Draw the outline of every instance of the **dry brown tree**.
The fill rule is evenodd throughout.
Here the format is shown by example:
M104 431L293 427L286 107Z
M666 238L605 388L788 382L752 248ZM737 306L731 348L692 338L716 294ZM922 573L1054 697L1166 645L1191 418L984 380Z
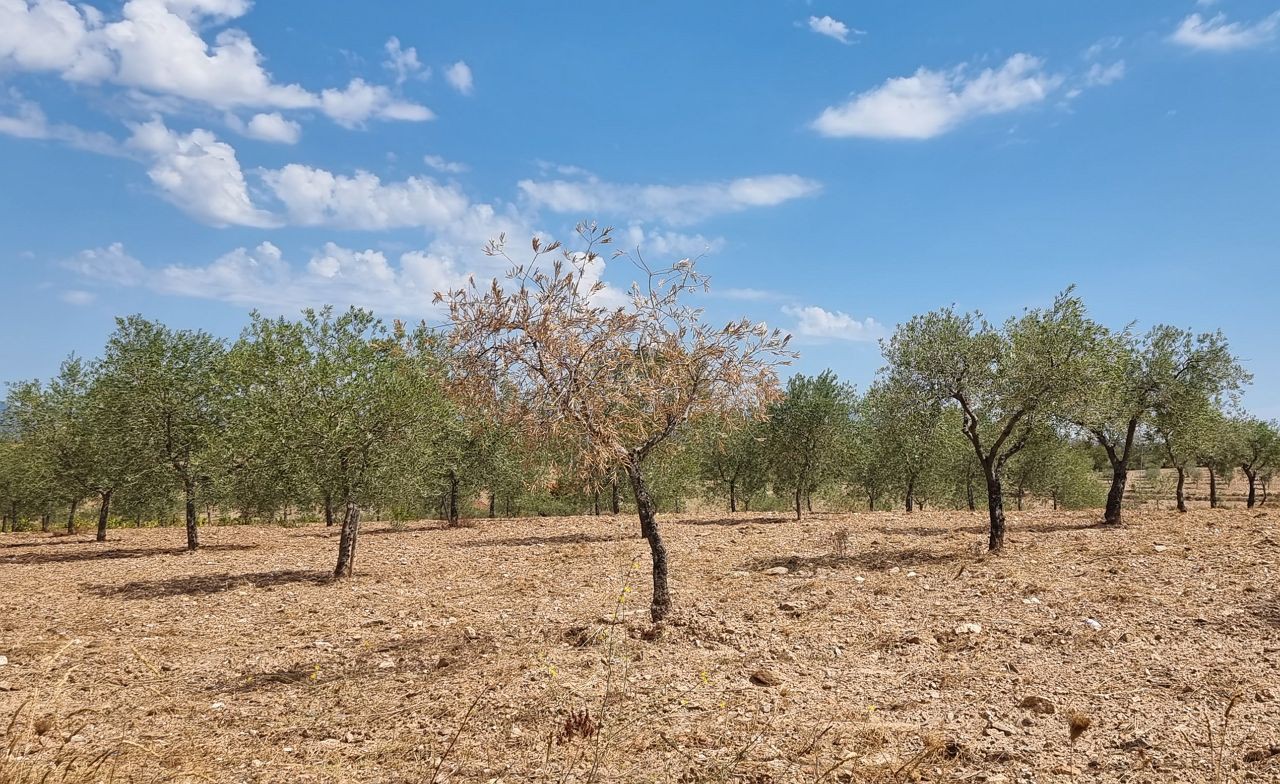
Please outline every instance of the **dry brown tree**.
M745 319L716 328L703 322L703 310L689 304L690 295L707 290L707 280L688 258L662 269L649 266L639 252L612 254L631 260L639 274L626 296L606 287L599 279L605 261L600 252L612 243L611 229L587 222L576 227L583 247L573 251L533 238L531 261L516 264L506 253L504 236L490 243L485 253L510 261L509 288L495 280L487 287L475 284L436 296L450 307L452 343L461 366L456 376L473 404L486 405L520 423L533 437L575 444L580 453L572 463L587 482L619 469L628 476L636 501L641 533L650 546L653 566L652 618L657 623L671 611L667 554L656 518L656 505L645 483L645 459L694 416L760 410L778 391L776 368L795 356L786 348L790 336Z

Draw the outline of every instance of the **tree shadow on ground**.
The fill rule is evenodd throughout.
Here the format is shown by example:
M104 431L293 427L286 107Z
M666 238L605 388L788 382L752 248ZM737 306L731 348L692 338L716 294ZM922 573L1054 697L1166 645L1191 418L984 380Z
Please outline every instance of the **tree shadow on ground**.
M93 539L70 538L74 535L62 534L53 534L35 541L0 544L0 553L13 549L21 549L37 547L78 544L94 544Z
M954 534L985 534L989 530L983 525L975 525L973 526L945 527L917 526L877 526L871 529L881 534L892 535L931 536L944 536Z
M858 567L869 570L878 570L894 567L923 566L949 563L959 560L973 560L967 551L936 552L919 548L908 548L901 550L876 550L844 555L830 554L807 556L796 555L761 558L743 564L740 568L747 571L760 571L781 566L793 571L814 570L820 567L834 570Z
M778 524L794 522L794 518L790 517L773 516L769 517L759 516L753 517L706 519L680 519L669 521L673 525L702 526L740 526L752 524Z
M1010 532L1015 533L1021 532L1034 533L1049 533L1086 530L1092 529L1105 531L1118 530L1123 530L1122 526L1112 526L1104 525L1099 522L1086 520L1063 520L1034 524L1025 526L1012 522L1009 527Z
M140 558L163 555L183 555L191 552L184 548L116 548L107 550L84 550L71 552L61 551L56 552L7 555L0 554L0 562L8 564L52 564L84 561ZM220 544L218 545L202 545L195 553L201 553L250 550L256 549L258 545ZM96 544L91 541L84 544Z
M83 591L102 598L151 599L185 595L190 596L210 595L242 587L271 588L276 586L301 583L310 584L322 584L333 580L332 572L315 570L282 570L244 574L227 574L200 576L195 575L138 581L115 585L104 584L83 586Z
M612 542L638 538L638 534L634 536L626 536L614 534L561 534L563 535L545 536L511 537L492 539L481 539L460 543L456 546L472 548L491 547L517 547L542 545L551 546L578 544L588 544Z

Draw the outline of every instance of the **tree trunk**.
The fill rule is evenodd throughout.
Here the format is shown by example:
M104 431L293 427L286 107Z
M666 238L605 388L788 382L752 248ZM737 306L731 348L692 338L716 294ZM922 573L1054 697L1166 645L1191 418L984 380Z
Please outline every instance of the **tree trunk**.
M41 533L47 533L50 531L50 526L51 512L47 506L41 517Z
M334 574L336 578L348 578L352 576L355 559L359 524L359 507L348 498L345 505L345 511L341 531L338 558Z
M491 519L496 517L496 495L492 490L490 493L488 514Z
M802 490L798 485L795 490L794 499L795 518L798 520L802 519Z
M1103 524L1108 525L1120 525L1122 521L1122 507L1127 481L1127 460L1122 460L1112 462L1113 470L1113 476L1107 497Z
M76 515L78 504L78 499L76 499L71 502L67 523L66 532L69 535L74 535L76 532Z
M736 481L731 479L729 482L729 511L732 513L737 513Z
M601 516L600 494L598 488L593 491L593 516Z
M614 516L620 513L620 487L615 473L611 480L611 511Z
M213 526L212 509L212 504L207 502L206 507L206 525Z
M449 475L450 482L447 503L447 511L448 517L447 524L450 528L459 525L458 494L459 481L455 472L450 470Z
M653 593L650 611L653 622L661 622L671 610L671 600L668 584L668 561L667 552L659 531L656 518L656 506L643 479L641 465L634 459L627 467L636 501L642 534L649 544L652 558Z
M1177 475L1176 492L1176 505L1177 511L1183 513L1187 512L1185 496L1185 469L1178 465L1176 468Z
M970 512L976 512L976 501L972 474L968 474L966 477L966 484L967 504Z
M188 479L185 485L185 520L187 539L187 550L193 552L197 550L199 546L197 524L198 520L197 513L194 481Z
M1256 501L1256 484L1257 472L1244 469L1248 480L1247 508L1250 509L1254 508Z
M1003 548L1006 524L1003 506L1002 488L999 476L993 466L985 466L989 514L989 551L997 551Z
M914 479L908 481L906 486L905 501L905 508L907 513L913 513L915 505L914 492Z
M1017 511L1023 511L1023 500L1024 490L1022 486L1018 486L1015 492L1016 506Z
M809 513L813 513L812 501L811 492L806 491L805 495L805 499L806 511Z
M1218 500L1216 476L1216 470L1211 466L1208 467L1209 477L1209 496L1210 508L1218 508Z
M111 489L101 493L100 507L97 526L96 541L101 542L105 542L107 537L107 526L111 499L113 492Z
M332 495L330 492L326 492L324 496L324 511L326 527L332 527L334 524L334 516Z

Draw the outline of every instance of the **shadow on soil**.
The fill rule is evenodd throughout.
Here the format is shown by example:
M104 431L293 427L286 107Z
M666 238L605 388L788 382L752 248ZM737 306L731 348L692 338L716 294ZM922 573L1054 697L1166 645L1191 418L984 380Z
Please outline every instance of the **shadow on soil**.
M0 551L0 561L11 564L52 564L85 561L141 558L164 555L183 555L190 552L184 548L115 548L106 550L87 550L5 555ZM256 549L257 545L244 545L225 544L221 545L203 545L195 553L202 553L251 550ZM93 542L83 542L88 545L98 544Z
M753 524L781 524L795 521L793 517L774 516L768 517L762 516L760 517L742 517L704 520L690 519L682 519L670 521L667 525L688 526L741 526Z
M271 588L277 586L302 583L309 584L329 583L332 579L332 572L312 570L284 570L244 574L229 574L202 576L183 576L153 580L138 581L116 585L85 585L84 591L102 598L151 599L185 595L190 596L210 595L242 587Z
M459 543L455 546L472 548L491 547L518 547L543 545L548 546L556 546L578 544L588 544L620 541L639 537L611 534L562 534L564 535L546 536L512 537L492 539L482 539Z
M758 559L743 564L740 568L747 571L761 571L779 566L787 568L793 572L800 570L813 570L817 568L838 569L858 567L870 570L884 569L894 567L923 566L975 560L965 551L937 552L916 548L908 548L901 550L877 550L841 556L830 554L810 556L792 555Z

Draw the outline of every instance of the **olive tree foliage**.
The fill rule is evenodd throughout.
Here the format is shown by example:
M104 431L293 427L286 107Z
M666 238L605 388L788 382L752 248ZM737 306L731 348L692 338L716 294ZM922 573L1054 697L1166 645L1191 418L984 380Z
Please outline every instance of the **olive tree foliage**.
M841 473L843 446L849 437L857 402L856 390L850 385L842 382L829 369L816 376L795 375L788 381L784 395L768 407L767 452L776 491L784 488L792 498L795 517L800 520L813 493L825 484L838 478Z
M750 509L751 499L766 489L769 477L765 448L768 423L750 415L730 415L723 418L707 418L698 423L692 435L693 449L697 456L698 473L702 480L715 488L717 495L725 497L730 513Z
M878 379L868 390L861 402L859 413L863 426L859 431L861 437L868 440L872 459L878 471L883 472L883 486L896 492L909 513L929 499L934 493L935 468L941 454L938 448L938 431L943 409L939 399L920 395L918 389L891 378Z
M197 489L206 482L212 469L210 444L226 427L223 397L224 343L203 331L176 330L136 315L118 319L116 329L108 340L97 381L103 404L113 420L101 437L118 439L120 446L135 453L148 468L164 469L183 496L188 551L198 548Z
M601 282L602 250L613 242L611 229L583 223L577 228L583 247L573 252L534 238L530 263L515 263L505 252L505 236L489 244L487 253L510 261L510 290L495 279L487 288L475 284L438 295L450 308L452 344L461 365L459 378L470 399L495 403L500 399L510 402L508 413L545 438L571 433L581 452L580 466L585 479L619 469L627 475L636 501L641 532L650 546L653 567L652 619L660 622L671 610L667 551L657 522L655 502L646 484L646 463L651 454L693 417L714 412L756 410L775 393L777 365L789 359L786 336L744 319L717 327L704 322L702 311L688 303L691 295L707 288L707 280L687 258L667 267L651 267L639 252L623 255L633 263L639 279L620 297Z
M1087 388L1068 405L1065 417L1096 441L1105 452L1113 473L1104 511L1104 524L1120 524L1128 471L1142 428L1147 427L1162 408L1183 397L1219 399L1236 391L1247 376L1229 351L1226 339L1221 332L1199 334L1166 325L1157 325L1139 339L1129 328L1119 332L1100 331L1090 356Z
M1052 508L1080 509L1098 506L1104 497L1095 475L1087 444L1074 440L1054 426L1051 421L1043 421L1031 434L1025 447L1010 460L1007 467L1007 483L1012 487L1017 509L1022 510L1027 496L1050 500Z
M327 308L305 311L299 320L265 318L257 313L231 352L231 377L235 384L237 439L231 449L241 470L262 473L278 468L279 482L310 481L314 494L330 495L341 504L343 515L335 577L353 575L362 506L376 500L378 489L404 476L421 477L431 457L424 449L448 412L440 391L441 374L435 336L423 326L411 331L398 323L389 328L368 312L355 307L338 314Z
M1200 466L1219 438L1217 434L1226 424L1217 403L1207 395L1188 389L1175 391L1164 399L1154 412L1146 437L1158 446L1163 456L1163 462L1176 471L1175 504L1179 512L1187 512L1185 485L1188 472ZM1216 477L1210 476L1214 485L1213 502L1216 506Z
M1082 302L1068 290L1056 297L1052 307L1030 310L996 328L976 313L959 314L949 307L916 317L901 325L882 347L888 363L884 376L920 395L961 409L961 427L982 469L986 487L990 525L988 547L998 551L1004 544L1005 520L1001 479L1007 461L1023 449L1039 424L1079 394L1089 353L1096 340L1096 327L1086 316Z
M1247 507L1251 509L1258 503L1257 492L1260 483L1265 483L1280 462L1280 428L1275 421L1267 421L1250 417L1239 417L1232 420L1230 424L1238 453L1239 464L1248 481Z

